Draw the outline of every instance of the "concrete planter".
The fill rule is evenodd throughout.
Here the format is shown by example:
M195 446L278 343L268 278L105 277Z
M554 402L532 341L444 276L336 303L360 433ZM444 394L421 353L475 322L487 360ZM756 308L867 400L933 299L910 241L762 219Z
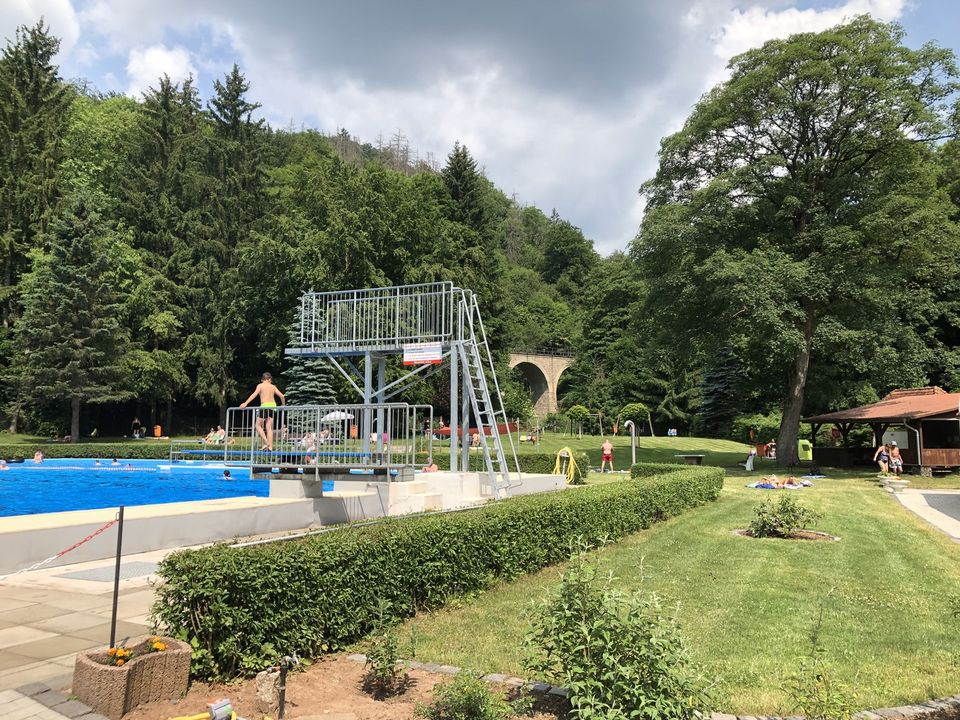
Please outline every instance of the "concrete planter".
M109 657L106 649L79 653L76 659L71 693L81 701L112 720L119 720L123 714L140 705L151 701L178 698L187 692L192 648L186 643L165 636L160 638L167 646L167 650L147 653L153 637L135 638L127 647L134 652L132 659L121 667L105 664Z

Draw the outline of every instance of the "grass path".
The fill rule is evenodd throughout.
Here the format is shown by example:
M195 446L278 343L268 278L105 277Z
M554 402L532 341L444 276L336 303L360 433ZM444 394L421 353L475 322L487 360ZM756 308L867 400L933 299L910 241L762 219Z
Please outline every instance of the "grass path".
M960 547L901 507L894 499L866 479L827 480L796 494L803 503L824 515L816 528L842 537L840 542L797 542L747 539L730 532L749 523L753 507L771 494L745 488L743 477L729 477L719 501L630 537L595 554L598 562L619 577L621 587L630 590L643 586L678 606L678 615L693 655L718 682L724 711L746 714L788 713L780 683L808 647L808 636L822 603L824 610L823 644L838 678L856 687L860 707L887 706L957 693L960 664L960 623L951 616L952 603L960 591ZM415 634L420 659L493 671L521 673L521 640L527 629L532 605L556 584L559 568L552 568L495 589L460 606L416 618L407 625Z

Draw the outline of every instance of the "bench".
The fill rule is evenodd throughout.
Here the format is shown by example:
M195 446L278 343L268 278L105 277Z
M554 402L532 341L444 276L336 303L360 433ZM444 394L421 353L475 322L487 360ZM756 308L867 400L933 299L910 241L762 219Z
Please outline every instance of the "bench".
M682 458L686 464L695 465L702 465L703 459L706 456L702 454L678 454L673 457Z

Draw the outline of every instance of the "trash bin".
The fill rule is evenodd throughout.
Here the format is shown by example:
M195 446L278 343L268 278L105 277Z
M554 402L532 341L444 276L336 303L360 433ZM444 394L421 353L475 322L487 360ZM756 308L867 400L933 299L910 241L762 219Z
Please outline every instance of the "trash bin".
M153 433L155 438L160 438L162 435L162 430L161 425L155 425L153 429Z
M798 441L798 458L802 461L812 461L813 457L813 443L809 440L802 439Z

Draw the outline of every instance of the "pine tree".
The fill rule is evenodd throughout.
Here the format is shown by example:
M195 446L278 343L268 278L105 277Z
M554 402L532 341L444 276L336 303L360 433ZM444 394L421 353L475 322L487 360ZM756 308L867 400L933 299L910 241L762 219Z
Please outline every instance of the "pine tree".
M19 355L20 385L26 396L37 402L55 400L69 402L71 407L71 436L74 442L79 441L81 404L88 402L102 403L125 399L129 394L121 390L123 379L123 351L129 340L118 320L121 309L120 298L109 276L111 265L109 244L116 239L84 197L78 197L54 224L48 239L50 252L34 251L32 271L23 277L23 312L15 327Z
M477 164L470 154L466 146L456 142L441 175L453 202L451 219L465 225L478 232L483 233L487 223L486 213L483 201L483 190L482 177L478 171Z
M742 409L741 387L742 377L739 360L729 347L724 347L717 354L716 358L705 374L701 389L702 399L700 414L702 429L708 436L721 437L730 437L733 420Z
M63 156L62 141L67 131L72 93L59 77L58 68L51 62L59 49L60 41L51 35L40 21L33 27L22 26L17 29L15 42L8 43L0 56L0 149L0 242L0 318L7 327L16 317L17 305L14 287L29 264L28 253L35 246L37 236L45 231L54 207L60 196L60 164Z
M285 395L289 405L315 405L332 404L336 402L336 393L331 380L331 368L322 358L315 358L293 357L290 367L282 373L287 382ZM290 331L291 345L295 345L299 335L299 319L291 327Z

